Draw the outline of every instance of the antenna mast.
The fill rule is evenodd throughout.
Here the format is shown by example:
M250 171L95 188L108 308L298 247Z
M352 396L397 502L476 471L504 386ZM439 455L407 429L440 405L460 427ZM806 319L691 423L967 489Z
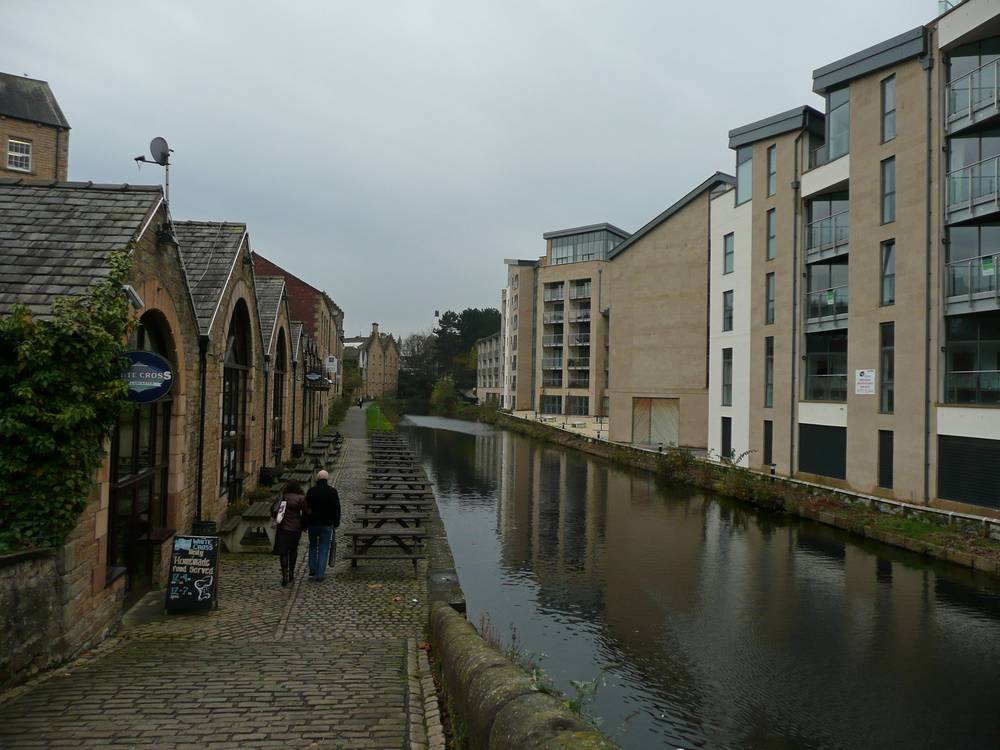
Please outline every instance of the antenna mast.
M155 163L165 167L165 200L169 205L169 191L170 187L169 178L169 168L170 170L169 156L174 150L169 148L166 140L161 137L155 137L150 143L150 153L153 159L148 159L142 155L135 157L136 163Z

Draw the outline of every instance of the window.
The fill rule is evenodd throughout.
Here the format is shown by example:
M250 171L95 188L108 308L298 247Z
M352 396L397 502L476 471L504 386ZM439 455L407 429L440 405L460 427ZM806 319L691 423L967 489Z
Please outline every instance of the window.
M881 243L880 282L880 304L885 306L894 304L895 296L895 244L894 239Z
M273 376L273 384L272 419L271 436L273 460L276 467L281 462L284 445L284 430L285 378L287 367L285 336L284 327L279 332Z
M32 168L32 142L13 138L8 138L7 169L19 171L30 172Z
M721 406L732 406L732 386L733 364L733 352L732 348L724 348L722 351L722 379L721 402Z
M220 465L220 491L233 502L239 501L242 494L243 481L246 476L245 466L247 433L247 422L248 382L250 358L250 318L245 302L239 300L230 322L224 359L223 378ZM303 393L303 414L310 414L312 394Z
M849 89L847 86L830 92L827 97L826 140L829 161L835 160L849 152L849 130L850 126Z
M765 420L763 424L763 462L764 466L771 466L773 463L773 421L769 420Z
M735 204L739 205L749 200L752 196L752 147L748 146L737 149L737 159L736 174L737 180L736 197Z
M806 400L844 402L847 395L847 354L848 338L845 331L826 332L806 334L806 362L805 395Z
M896 133L896 129L895 80L894 75L882 80L881 85L882 117L881 126L881 139L883 143L893 139Z
M732 417L721 417L721 424L720 457L727 459L733 459L732 436Z
M605 230L589 232L574 235L551 238L551 261L553 265L594 260L606 260L609 252L624 240L622 238Z
M766 260L773 260L776 256L776 216L775 209L769 209L766 215L767 233Z
M890 322L880 324L880 364L879 387L879 413L891 414L894 410L894 323Z
M895 220L895 158L891 157L881 162L882 224L891 222Z
M766 275L766 296L765 319L765 324L770 325L774 323L775 319L775 275L773 272Z
M765 379L764 408L773 408L774 382L774 337L765 337Z
M849 192L842 191L807 201L806 211L807 215L807 226L806 247L808 252L831 250L847 245L849 238Z
M892 431L878 430L878 486L889 489L893 488L893 447L894 440Z
M724 236L724 264L723 273L726 274L732 273L734 269L734 234L731 233Z
M776 194L777 175L776 146L772 145L767 150L767 195L772 196Z
M984 223L976 226L954 226L948 229L946 279L946 296L954 296L995 292L997 287L997 266L1000 261L1000 223Z
M731 290L723 292L723 312L722 331L729 331L733 330L733 306L734 302L733 297L734 292Z
M542 395L540 399L540 411L544 414L562 414L562 397L560 396Z
M584 416L588 414L589 410L589 397L585 396L569 396L567 399L567 411L569 415L578 416Z
M947 403L991 405L1000 405L1000 312L984 312L972 315L946 317L946 378L945 399Z

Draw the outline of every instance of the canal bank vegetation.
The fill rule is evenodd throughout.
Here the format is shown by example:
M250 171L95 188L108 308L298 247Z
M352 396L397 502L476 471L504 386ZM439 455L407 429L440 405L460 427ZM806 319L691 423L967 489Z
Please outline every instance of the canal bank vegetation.
M328 425L335 427L339 425L343 420L348 410L354 402L346 390L340 398L331 401L328 411Z
M125 368L126 342L134 324L122 286L127 280L131 262L126 252L109 254L109 276L90 287L83 295L53 299L51 317L37 320L24 305L16 305L10 315L0 318L0 444L4 444L0 460L0 553L61 545L84 511L93 486L94 476L105 456L105 446L120 411L128 405L122 374Z
M369 405L366 409L366 422L368 431L394 431L395 427L395 422L398 421L398 414L394 415L392 411L386 411L387 402L383 400L379 400Z
M766 510L795 514L872 539L1000 577L1000 541L990 536L990 525L974 517L934 511L893 501L849 493L797 480L763 474L738 465L737 461L701 459L684 448L665 448L661 454L595 440L537 423L521 420L499 412L492 423L530 437L555 443L602 457L618 465L648 471L665 480L679 482L750 503Z

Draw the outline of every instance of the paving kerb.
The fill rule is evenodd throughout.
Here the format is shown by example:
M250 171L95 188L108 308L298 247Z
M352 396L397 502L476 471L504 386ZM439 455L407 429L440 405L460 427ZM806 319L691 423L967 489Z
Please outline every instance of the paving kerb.
M154 592L130 614L117 636L71 664L0 698L0 747L57 747L68 744L87 747L220 747L444 748L434 687L425 653L416 646L424 639L428 616L426 564L415 575L409 562L371 561L352 571L347 560L338 559L322 584L306 579L306 539L302 539L295 587L281 588L277 561L269 554L222 554L219 608L202 616L163 615L162 592ZM352 429L349 417L341 427L346 442L335 470L347 520L365 484L365 427ZM338 533L338 552L345 550L342 535Z

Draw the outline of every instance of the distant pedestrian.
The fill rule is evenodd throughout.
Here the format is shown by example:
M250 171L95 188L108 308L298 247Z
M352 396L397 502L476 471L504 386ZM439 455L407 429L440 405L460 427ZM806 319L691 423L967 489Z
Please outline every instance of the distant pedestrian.
M308 562L309 575L317 581L324 581L328 563L332 564L335 556L336 544L334 533L341 521L341 506L337 490L328 484L329 476L328 471L320 470L316 476L316 484L307 491L306 498L309 544Z
M277 501L272 509L272 515L276 529L275 541L273 551L279 557L282 575L281 583L283 587L293 582L299 542L304 526L304 515L307 508L302 488L297 482L289 481L283 486L281 499Z

